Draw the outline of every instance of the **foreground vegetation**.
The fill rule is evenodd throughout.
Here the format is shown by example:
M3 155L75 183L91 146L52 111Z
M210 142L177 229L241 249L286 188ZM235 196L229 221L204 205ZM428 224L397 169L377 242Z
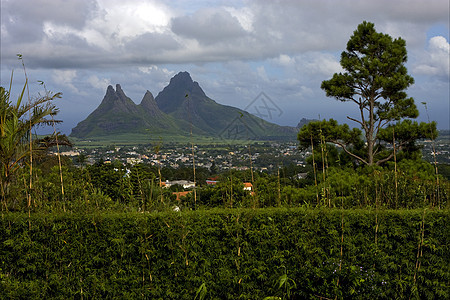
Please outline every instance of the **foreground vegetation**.
M266 297L280 297L271 299L406 299L445 299L449 297L449 243L450 221L448 210L359 210L286 208L278 209L229 209L143 214L139 213L65 214L6 214L0 220L0 286L2 299L28 298L77 299L119 298L184 299L262 299Z

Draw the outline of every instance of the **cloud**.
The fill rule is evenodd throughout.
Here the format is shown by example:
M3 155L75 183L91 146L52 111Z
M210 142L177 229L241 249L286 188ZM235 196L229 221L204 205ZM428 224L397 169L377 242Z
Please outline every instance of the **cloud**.
M264 82L268 82L269 80L269 78L264 67L265 66L260 66L258 67L257 68L257 73L260 79L264 81Z
M293 64L295 64L295 60L293 59L289 56L284 54L280 54L279 57L278 57L274 59L275 63L281 66L285 67L289 66Z
M450 77L450 47L449 43L445 37L441 36L434 36L429 41L428 48L422 59L420 63L414 67L414 72L420 74L431 75L441 77L445 80L449 81L448 80Z
M6 23L16 25L20 23L35 24L39 26L44 21L50 21L56 24L68 26L75 28L82 28L86 23L86 18L90 17L90 12L96 9L96 1L64 0L35 0L31 3L27 0L2 0L2 10L4 10L8 13Z
M335 73L342 72L343 70L337 58L330 54L326 53L314 52L315 53L310 53L296 57L296 63L298 67L307 72L311 74L315 74L320 75L324 77L331 77Z
M163 5L155 1L133 1L133 2L117 0L97 0L101 9L97 10L96 17L89 20L88 23L89 27L105 35L113 42L124 43L129 39L147 33L152 33L156 32L161 33L165 31L169 23L171 16L170 10Z
M82 94L78 89L73 83L74 80L77 76L77 71L75 70L54 70L52 76L52 78L53 82L60 85L68 88L77 94Z
M97 89L104 90L106 90L107 86L111 85L111 81L109 79L103 78L101 79L95 75L91 75L88 79L89 84L93 87Z
M207 45L215 43L220 43L242 37L246 34L246 32L239 21L237 17L233 16L230 12L222 8L206 8L198 11L191 15L180 16L172 19L171 28L174 33L180 36L196 40L201 44Z
M280 122L296 124L305 112L316 118L319 110L324 117L332 117L343 105L326 98L320 87L322 81L341 71L339 56L356 27L364 20L375 23L377 31L405 39L410 60L408 64L417 82L408 92L411 96L426 95L432 88L435 98L447 106L439 111L448 112L448 47L449 5L447 0L379 0L375 1L341 0L226 1L194 0L165 1L161 0L2 0L0 15L1 29L0 58L2 78L9 78L11 70L22 67L16 57L17 52L22 54L30 75L42 79L54 89L63 90L64 96L61 102L61 115L73 121L71 114L87 115L101 101L106 85L120 83L131 100L139 101L147 89L154 93L161 91L175 73L186 70L202 87L208 95L220 103L244 108L262 91L275 100L285 112ZM428 40L427 33L436 36ZM88 95L80 98L80 91ZM439 31L432 31L437 26L441 26ZM443 122L448 124L447 115Z
M409 46L421 46L426 37L423 30L439 21L448 24L448 2L436 0L424 1L414 0L410 1L402 0L393 2L388 0L372 1L345 0L337 2L333 0L285 1L281 3L274 1L225 2L223 6L208 6L204 3L179 2L169 3L155 0L137 1L111 0L84 1L70 0L35 0L31 6L26 0L4 0L2 4L2 40L1 47L3 64L12 62L16 53L22 53L33 62L33 67L53 68L90 67L107 68L114 66L172 63L201 63L236 60L261 60L280 57L280 53L291 57L309 52L332 51L341 51L356 25L365 19L376 23L377 29L397 37L401 36L406 39Z

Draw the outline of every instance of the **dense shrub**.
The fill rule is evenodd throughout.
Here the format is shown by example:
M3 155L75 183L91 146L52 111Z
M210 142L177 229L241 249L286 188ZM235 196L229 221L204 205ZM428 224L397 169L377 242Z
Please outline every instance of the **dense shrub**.
M125 213L34 215L11 213L2 215L0 225L0 299L45 298L60 299L137 298L160 299L193 299L201 287L207 298L236 299L262 299L269 296L297 299L317 299L317 297L355 299L390 299L401 298L424 299L449 299L450 262L449 247L450 218L448 210L384 210L292 209L283 208L250 210L245 209L171 212L153 214Z

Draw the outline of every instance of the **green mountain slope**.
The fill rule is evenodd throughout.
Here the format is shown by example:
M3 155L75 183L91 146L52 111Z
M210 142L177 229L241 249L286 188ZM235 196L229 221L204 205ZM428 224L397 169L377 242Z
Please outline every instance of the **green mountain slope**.
M154 137L158 135L171 136L189 136L191 130L194 135L222 139L257 139L264 140L295 139L296 129L292 127L283 127L266 121L238 108L219 104L207 96L196 81L194 82L188 72L180 72L171 79L169 84L154 98L148 90L138 106L131 99L127 97L119 85L116 85L116 91L112 86L108 87L105 96L98 108L72 130L71 137L87 138L111 136L127 134L148 134Z

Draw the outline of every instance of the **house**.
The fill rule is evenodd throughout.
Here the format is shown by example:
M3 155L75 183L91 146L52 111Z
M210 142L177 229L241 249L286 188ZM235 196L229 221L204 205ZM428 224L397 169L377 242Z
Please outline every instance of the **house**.
M243 189L248 191L252 191L252 187L253 187L252 183L246 182L242 183L244 184L244 188Z
M187 180L178 180L172 181L166 180L165 182L161 182L161 186L167 188L168 188L173 185L177 185L175 184L181 185L184 189L193 188L195 187L195 183Z
M308 173L298 173L297 176L298 179L303 179L307 178Z
M129 164L133 165L138 164L143 162L142 159L138 158L134 158L128 157L126 159L127 164Z
M181 198L185 197L190 193L193 191L184 191L182 192L173 192L174 195L176 195L176 199L177 201L181 201Z

